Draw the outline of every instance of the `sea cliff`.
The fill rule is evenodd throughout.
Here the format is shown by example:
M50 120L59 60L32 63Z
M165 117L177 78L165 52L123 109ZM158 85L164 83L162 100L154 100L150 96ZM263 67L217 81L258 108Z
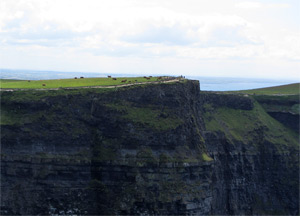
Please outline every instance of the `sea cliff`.
M108 89L82 89L47 91L30 90L26 91L1 92L1 215L30 214L85 214L89 215L110 214L181 214L225 215L240 214L299 214L299 147L297 131L292 129L273 118L256 98L246 95L226 94L201 92L198 81L186 80L182 82L167 84L154 84Z

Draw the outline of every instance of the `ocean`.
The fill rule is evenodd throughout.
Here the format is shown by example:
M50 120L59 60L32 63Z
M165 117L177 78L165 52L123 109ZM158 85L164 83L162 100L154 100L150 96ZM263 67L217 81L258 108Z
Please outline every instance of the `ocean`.
M299 82L299 80L285 80L265 79L243 78L221 77L187 77L189 76L185 77L191 79L199 80L200 84L200 89L204 91L227 91L244 90L260 88L275 86L288 84L295 83Z

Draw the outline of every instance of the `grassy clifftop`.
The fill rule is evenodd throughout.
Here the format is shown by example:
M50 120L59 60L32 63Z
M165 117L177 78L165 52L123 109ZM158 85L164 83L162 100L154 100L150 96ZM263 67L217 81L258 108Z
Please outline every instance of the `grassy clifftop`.
M145 82L152 82L162 80L166 77L132 77L110 78L83 78L78 77L71 79L65 79L43 80L12 80L0 79L0 88L9 88L32 89L37 89L58 88L75 87L96 86L113 86L123 84L129 84Z
M295 83L291 84L285 85L271 87L248 90L238 91L236 92L243 93L251 94L268 95L299 95L300 93L300 88L299 90L300 84L300 83Z

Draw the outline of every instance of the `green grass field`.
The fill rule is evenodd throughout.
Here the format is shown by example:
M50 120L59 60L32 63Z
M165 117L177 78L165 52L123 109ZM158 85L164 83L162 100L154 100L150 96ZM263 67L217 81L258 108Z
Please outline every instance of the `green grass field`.
M286 94L291 94L295 95L296 94L300 94L300 88L299 90L300 83L293 83L295 84L291 84L278 86L263 88L249 90L235 91L233 92L237 92L251 94L269 95L274 95L279 94L277 95Z
M289 146L288 145L298 146L298 135L293 131L285 127L279 122L270 116L258 102L254 102L254 110L242 110L223 107L212 109L204 114L204 119L207 130L214 131L221 131L231 139L239 140L245 143L249 143L253 142L256 146L255 140L253 136L253 132L257 129L269 128L264 131L264 139L269 140L270 142L278 144L278 148L283 145Z
M143 77L122 77L120 78L115 78L118 80L113 80L113 78L90 78L66 79L44 80L12 80L0 79L0 88L9 88L32 89L37 89L58 88L74 87L97 86L111 86L125 84L145 82L150 82L157 81L159 77L152 77L149 79L147 79ZM122 80L126 80L126 82L122 82Z
M21 82L26 80L22 80L8 79L0 79L0 82L1 84L4 83L19 82Z

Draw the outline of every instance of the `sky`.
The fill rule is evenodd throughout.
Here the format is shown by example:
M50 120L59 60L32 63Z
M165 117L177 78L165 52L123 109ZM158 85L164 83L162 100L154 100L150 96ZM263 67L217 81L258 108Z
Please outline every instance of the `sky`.
M93 72L112 74L160 74L194 76L288 79L300 81L300 0L262 0L258 1L230 0L57 0L0 0L0 68L15 69Z

